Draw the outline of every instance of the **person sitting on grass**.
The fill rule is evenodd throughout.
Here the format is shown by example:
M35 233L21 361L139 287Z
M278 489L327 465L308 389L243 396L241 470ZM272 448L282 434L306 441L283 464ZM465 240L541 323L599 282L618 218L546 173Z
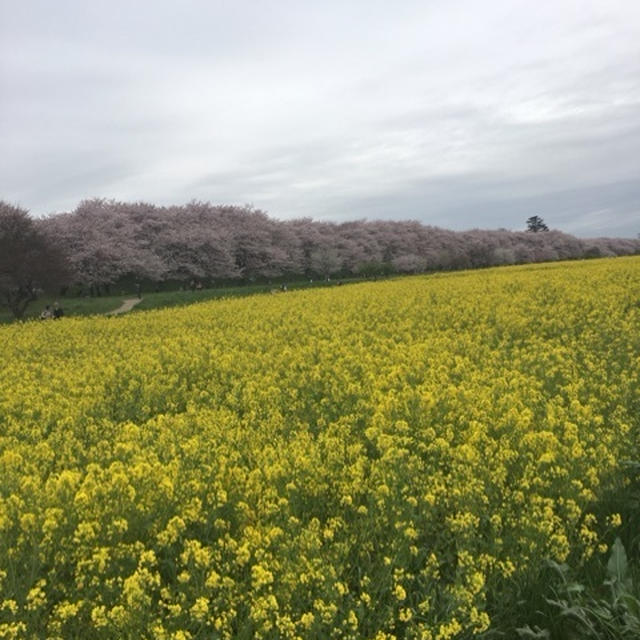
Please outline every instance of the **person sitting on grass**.
M53 318L53 313L51 309L50 305L46 305L39 316L41 320L44 320Z

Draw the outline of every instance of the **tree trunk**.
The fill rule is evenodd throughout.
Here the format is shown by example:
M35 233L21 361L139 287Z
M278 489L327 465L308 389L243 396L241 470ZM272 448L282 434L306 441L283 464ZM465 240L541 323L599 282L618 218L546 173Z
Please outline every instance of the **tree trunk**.
M16 319L22 319L29 303L37 298L32 291L28 291L24 289L20 289L6 296L9 308Z

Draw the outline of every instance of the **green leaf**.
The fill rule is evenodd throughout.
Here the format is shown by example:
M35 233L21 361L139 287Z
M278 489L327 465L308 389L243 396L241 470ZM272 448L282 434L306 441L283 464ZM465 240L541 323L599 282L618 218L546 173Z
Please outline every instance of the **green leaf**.
M631 594L623 594L622 598L629 612L629 616L633 616L636 622L640 625L640 600L636 598Z
M526 627L518 628L516 630L520 639L537 640L546 640L550 638L550 634L548 630L544 629L541 629L537 626L535 626L535 630L528 625L524 626Z
M616 537L607 566L608 575L620 584L624 583L627 572L627 556L623 545L619 537Z

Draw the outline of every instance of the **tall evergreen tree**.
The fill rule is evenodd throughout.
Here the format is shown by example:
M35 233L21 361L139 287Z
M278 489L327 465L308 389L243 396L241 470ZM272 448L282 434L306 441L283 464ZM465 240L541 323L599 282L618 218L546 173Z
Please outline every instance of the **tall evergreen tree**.
M528 218L526 222L527 226L527 231L534 232L549 231L548 226L544 222L542 218L536 215Z

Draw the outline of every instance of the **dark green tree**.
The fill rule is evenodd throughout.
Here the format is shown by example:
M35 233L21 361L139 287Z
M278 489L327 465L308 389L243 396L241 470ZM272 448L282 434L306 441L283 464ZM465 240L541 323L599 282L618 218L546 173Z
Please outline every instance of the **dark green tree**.
M25 209L0 201L0 305L7 306L16 318L21 318L30 302L36 299L37 291L51 289L63 283L69 274L65 254L49 240L38 228Z
M542 218L536 215L528 218L526 222L528 232L534 232L549 231L548 226L544 222Z

